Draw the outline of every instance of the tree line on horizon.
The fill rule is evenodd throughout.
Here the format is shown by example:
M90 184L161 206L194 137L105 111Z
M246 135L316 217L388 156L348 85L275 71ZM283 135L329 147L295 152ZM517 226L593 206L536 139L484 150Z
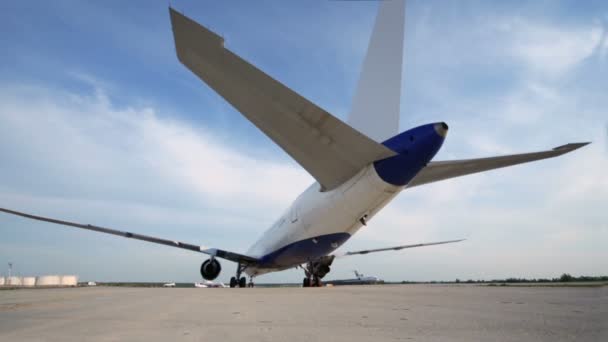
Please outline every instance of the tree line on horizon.
M446 283L467 283L465 284L484 283L553 283L576 282L589 282L608 281L608 276L578 276L580 277L573 276L567 273L563 273L560 277L552 278L533 278L529 279L525 278L517 278L513 277L504 279L480 280L475 280L471 279L465 280L455 279L455 281L429 281L425 282L409 281L403 281L400 283L432 283L430 284L439 283L437 284Z

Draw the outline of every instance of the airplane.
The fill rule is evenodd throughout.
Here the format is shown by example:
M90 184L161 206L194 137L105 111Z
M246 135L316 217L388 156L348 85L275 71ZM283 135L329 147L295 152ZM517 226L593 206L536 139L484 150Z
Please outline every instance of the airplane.
M433 122L398 133L405 3L401 1L382 1L379 10L347 124L224 47L225 39L170 7L169 12L178 60L278 145L316 179L245 253L241 253L97 226L66 221L0 208L3 212L27 218L176 247L208 255L199 270L205 280L216 280L222 268L218 258L237 263L235 275L230 280L230 287L247 287L247 281L243 274L250 276L249 286L253 286L253 278L266 273L301 267L304 272L303 287L319 287L335 258L458 242L464 239L412 244L339 253L335 252L403 190L438 181L563 155L585 146L589 143L571 143L543 151L483 158L440 161L432 160L447 138L448 126L445 122ZM384 49L397 48L391 53L377 53L376 48Z
M374 284L383 283L383 280L375 276L366 276L360 273L356 269L354 271L356 278L352 279L333 280L325 282L328 284L337 285L353 285Z
M196 282L194 283L194 287L199 288L223 288L227 286L224 283L220 282L215 282L207 280L205 280L201 282Z
M378 277L374 276L366 276L363 274L358 273L358 271L356 270L354 270L355 275L359 281L364 282L371 282L375 283L381 281Z
M176 283L172 282L170 283L166 283L161 286L163 287L167 287L169 288L176 287Z

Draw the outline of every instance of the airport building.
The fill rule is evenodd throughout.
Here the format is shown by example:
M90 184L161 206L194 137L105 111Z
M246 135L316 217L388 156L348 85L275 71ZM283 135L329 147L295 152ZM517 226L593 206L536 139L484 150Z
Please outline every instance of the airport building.
M32 287L36 285L36 277L23 277L21 281L22 286L27 287Z
M63 275L62 277L61 275L61 280L60 285L63 286L77 286L78 282L78 276L74 275Z
M60 286L61 284L61 276L57 275L46 275L44 276L40 276L36 278L36 285L39 286Z
M35 277L33 276L22 277L18 276L4 277L0 277L0 286L5 287L74 287L78 285L78 275L44 275Z
M7 277L6 285L11 286L21 286L22 284L22 277L12 276L11 277Z

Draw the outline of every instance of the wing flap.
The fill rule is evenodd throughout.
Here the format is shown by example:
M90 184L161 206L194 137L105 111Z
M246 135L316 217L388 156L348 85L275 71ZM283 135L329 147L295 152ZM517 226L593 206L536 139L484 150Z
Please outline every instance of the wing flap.
M407 186L412 187L420 185L443 180L500 168L544 159L556 157L571 152L588 144L588 142L583 143L572 143L564 145L545 151L502 156L476 159L431 162L417 174Z
M364 167L372 162L395 155L393 151L369 138L341 121L228 50L223 47L223 38L170 8L177 56L182 63L283 149L314 177L325 190L333 189L352 177Z
M30 219L78 228L130 238L149 242L198 252L222 258L228 260L245 264L254 264L259 260L249 256L214 248L209 248L202 246L171 240L154 237L130 232L117 230L88 224L84 224L55 219L46 217L29 214L3 208L0 208L0 212L20 216Z

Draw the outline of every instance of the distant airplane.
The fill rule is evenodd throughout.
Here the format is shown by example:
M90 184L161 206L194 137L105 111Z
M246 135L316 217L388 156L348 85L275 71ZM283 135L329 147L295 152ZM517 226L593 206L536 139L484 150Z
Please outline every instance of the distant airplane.
M328 284L339 285L353 285L374 284L383 283L383 280L375 276L366 276L360 273L356 269L354 271L356 278L352 279L348 279L336 280L327 281Z
M227 286L224 283L220 282L216 282L205 280L202 282L195 282L194 285L197 288L223 288Z
M366 276L363 274L358 273L357 269L356 271L355 269L354 272L357 278L357 280L364 282L371 282L376 283L381 281L378 277L374 276Z
M436 242L411 244L341 253L333 253L404 189L456 177L562 155L587 145L583 143L568 144L544 151L486 158L443 161L431 161L441 147L449 131L446 122L436 122L413 128L398 134L399 105L405 4L399 1L382 1L362 71L349 120L351 125L345 123L225 48L223 38L169 7L178 60L239 111L314 177L316 182L306 189L246 253L239 253L217 248L212 248L86 224L82 224L33 215L6 209L0 209L9 214L186 249L206 254L211 257L202 263L200 270L203 279L213 280L220 274L221 268L218 257L237 263L235 276L230 279L230 287L246 287L246 279L242 274L249 274L251 285L253 277L263 274L298 267L304 270L303 286L321 286L321 280L329 271L334 259L338 257L458 242L463 239ZM378 53L378 49L386 49L397 47L392 53Z
M169 283L167 283L163 284L163 287L174 287L177 285L173 282Z

